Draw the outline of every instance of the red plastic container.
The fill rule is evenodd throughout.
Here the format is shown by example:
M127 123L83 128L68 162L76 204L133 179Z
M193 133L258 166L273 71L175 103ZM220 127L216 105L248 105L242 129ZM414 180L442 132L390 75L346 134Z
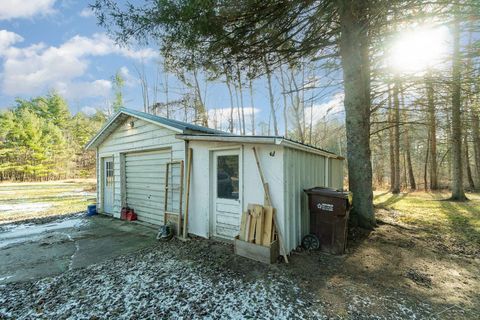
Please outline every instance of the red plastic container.
M129 209L131 210L127 211L126 216L126 220L128 221L132 221L137 220L137 216L133 209Z
M135 213L133 208L125 207L123 207L121 211L121 219L123 220L132 221L137 220L137 216Z

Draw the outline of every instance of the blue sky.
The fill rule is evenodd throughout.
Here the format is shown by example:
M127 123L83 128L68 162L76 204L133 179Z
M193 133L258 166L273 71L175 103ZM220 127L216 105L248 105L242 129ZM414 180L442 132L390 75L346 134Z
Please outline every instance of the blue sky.
M140 110L143 108L141 89L136 70L143 67L151 86L157 74L158 50L153 47L118 47L96 23L96 18L88 8L89 1L63 0L1 0L0 5L0 110L12 106L16 97L27 98L45 94L54 89L65 97L74 113L80 110L91 112L94 108L103 109L113 100L111 79L118 70L126 80L124 95L127 107ZM203 87L207 107L210 111L218 109L218 114L223 114L222 109L230 108L230 99L225 84L218 82ZM268 93L265 80L257 80L254 84L254 100L257 123L263 120L268 123L269 111ZM340 97L333 94L325 97L315 105L315 112L342 102ZM280 124L283 101L278 84L274 81L275 101ZM175 92L186 92L171 74L168 78L170 86L170 99L175 99ZM250 110L250 98L247 91L244 98L246 107ZM164 101L164 95L161 91L158 95L158 101Z

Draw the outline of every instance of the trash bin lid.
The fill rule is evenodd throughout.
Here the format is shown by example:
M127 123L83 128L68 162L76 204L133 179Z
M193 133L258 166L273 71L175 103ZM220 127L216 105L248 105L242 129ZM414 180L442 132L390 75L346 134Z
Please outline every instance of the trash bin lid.
M349 200L351 197L351 193L347 191L347 192L331 188L323 187L315 187L308 189L304 189L304 193L305 192L310 195L311 194L320 195L324 196L340 198Z

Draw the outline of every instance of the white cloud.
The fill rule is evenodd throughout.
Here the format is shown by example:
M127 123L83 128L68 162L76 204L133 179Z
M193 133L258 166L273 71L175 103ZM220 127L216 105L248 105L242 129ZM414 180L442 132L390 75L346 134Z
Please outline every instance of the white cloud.
M84 18L89 18L94 16L94 12L88 7L84 8L79 14L79 16L80 16Z
M108 80L101 79L88 82L89 81L62 82L57 82L53 87L63 96L70 99L80 99L86 97L104 97L108 96L112 87L112 83Z
M156 51L150 48L136 49L116 45L106 34L100 33L96 33L89 37L77 35L73 37L61 46L58 48L65 54L74 54L78 56L94 55L94 56L98 55L117 54L129 58L140 60L147 60L156 57L157 55Z
M0 0L0 20L8 20L16 18L30 18L37 15L42 15L42 16L53 13L54 9L53 7L56 1L57 0Z
M110 80L96 80L91 82L79 81L80 77L84 76L88 69L90 62L88 58L94 56L103 56L115 54L138 59L148 59L156 55L154 50L149 48L138 50L118 47L115 43L104 34L94 34L90 37L76 35L58 47L46 45L42 43L35 44L22 48L15 47L14 44L23 40L21 36L3 29L0 33L0 45L1 51L0 58L3 58L2 89L3 93L13 96L20 94L32 95L41 93L50 88L56 89L67 97L79 97L106 96L111 87ZM128 68L124 72L128 73Z
M5 30L0 30L0 56L1 56L3 52L11 46L16 43L21 42L24 40L21 36L13 32L12 32Z
M344 93L337 93L328 101L324 103L320 104L314 104L313 107L305 107L305 116L309 122L312 115L313 120L313 124L330 116L334 117L339 115L338 114L344 111Z
M82 112L89 116L94 115L97 111L97 109L93 107L89 106L85 106L81 108L81 112Z
M126 85L129 87L134 87L137 83L138 85L138 80L133 76L131 74L129 70L126 66L122 66L119 70L120 75L121 75L124 80Z

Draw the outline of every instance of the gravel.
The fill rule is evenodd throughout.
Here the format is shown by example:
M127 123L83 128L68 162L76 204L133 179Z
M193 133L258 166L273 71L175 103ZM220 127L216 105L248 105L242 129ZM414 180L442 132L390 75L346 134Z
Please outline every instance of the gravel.
M290 319L294 317L307 318L322 318L321 306L314 304L293 282L271 267L252 262L248 262L229 253L230 246L203 240L194 240L184 244L178 241L162 244L134 254L124 256L82 269L73 270L52 278L46 278L35 282L15 283L0 286L0 318L31 319L38 318L61 319L100 319L115 318L119 319L144 318L183 318L187 319L206 318L236 318ZM252 276L259 273L266 272L262 277ZM243 268L250 268L251 272Z

